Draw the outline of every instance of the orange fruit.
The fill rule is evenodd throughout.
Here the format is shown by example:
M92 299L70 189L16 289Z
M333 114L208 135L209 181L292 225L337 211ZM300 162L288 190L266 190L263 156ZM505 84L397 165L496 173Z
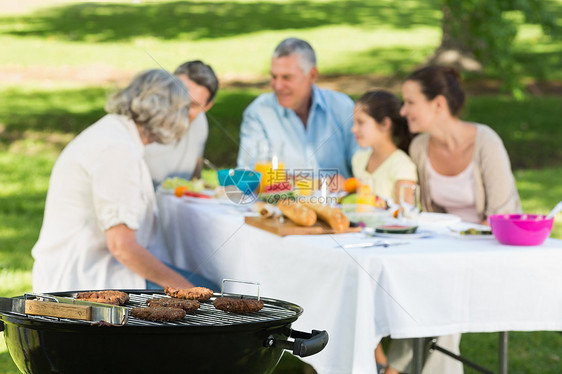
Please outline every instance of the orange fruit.
M179 186L174 189L175 196L179 197L183 196L185 192L189 191L187 187L185 186Z
M349 193L355 193L357 190L359 183L359 182L356 178L352 177L349 178L344 181L344 190Z

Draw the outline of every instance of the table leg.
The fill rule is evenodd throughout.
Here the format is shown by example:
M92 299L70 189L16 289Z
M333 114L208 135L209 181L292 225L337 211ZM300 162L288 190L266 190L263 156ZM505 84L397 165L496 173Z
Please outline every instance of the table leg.
M413 355L412 370L412 374L421 374L422 368L423 363L424 347L425 338L413 338Z
M498 351L499 355L498 360L499 358L499 374L508 374L508 332L504 331L499 333L499 347Z

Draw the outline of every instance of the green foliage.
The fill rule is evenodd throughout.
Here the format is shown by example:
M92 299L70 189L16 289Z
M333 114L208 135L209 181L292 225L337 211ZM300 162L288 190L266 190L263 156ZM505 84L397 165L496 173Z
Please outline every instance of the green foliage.
M478 59L489 69L494 70L501 78L506 89L519 99L523 98L521 73L514 62L514 43L520 22L516 17L520 14L527 23L539 24L545 34L552 35L556 27L555 19L548 11L544 0L499 0L495 1L483 0L443 0L444 11L449 13L451 18L448 27L451 38L458 41L475 54Z
M341 1L253 1L147 1L75 2L62 6L46 8L28 14L0 16L0 64L59 66L99 65L138 70L159 65L172 70L181 60L195 56L211 63L219 75L235 73L267 75L269 67L269 59L275 45L284 38L295 35L311 41L319 56L319 65L322 73L367 73L392 74L395 64L406 61L408 68L422 62L425 55L435 48L438 37L440 11L433 2L416 1L407 3L388 0L366 2L361 0ZM385 64L387 58L392 64Z
M562 166L562 149L559 144L559 139L562 139L562 129L558 119L562 117L562 109L559 96L543 97L528 97L524 102L518 102L509 96L485 95L468 98L466 109L462 117L467 120L489 125L500 135L509 153L513 169L534 169L552 166Z

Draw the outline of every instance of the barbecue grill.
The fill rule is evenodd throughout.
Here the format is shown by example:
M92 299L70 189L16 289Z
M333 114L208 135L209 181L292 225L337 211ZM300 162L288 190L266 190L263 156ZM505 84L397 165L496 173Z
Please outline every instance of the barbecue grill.
M157 372L222 373L271 373L279 361L284 350L291 350L293 354L303 357L317 353L323 349L328 340L327 332L314 330L310 333L293 330L289 326L304 312L300 306L281 300L262 298L265 307L258 312L246 314L228 313L215 309L212 303L219 293L209 300L201 303L200 309L179 321L169 322L159 322L142 320L129 316L126 324L122 326L94 323L87 321L5 312L0 313L0 330L4 329L4 334L9 353L22 373L71 373L128 372L151 373ZM130 295L130 301L124 306L129 309L146 305L146 301L151 298L166 297L162 291L146 290L123 290ZM75 298L77 292L57 292L49 295Z

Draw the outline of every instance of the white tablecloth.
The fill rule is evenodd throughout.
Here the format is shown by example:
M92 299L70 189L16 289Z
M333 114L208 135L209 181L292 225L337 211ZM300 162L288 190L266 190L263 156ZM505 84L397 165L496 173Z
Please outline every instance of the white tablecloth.
M261 296L294 302L304 308L304 314L292 325L295 329L309 332L313 329L329 331L330 341L322 352L304 359L320 373L371 374L376 372L373 354L374 348L381 338L388 335L397 338L436 336L467 332L562 330L562 240L549 239L540 247L503 246L494 239L459 239L444 235L411 240L405 245L344 250L340 244L366 241L365 234L351 234L280 237L245 224L243 215L234 207L215 203L186 201L169 195L158 195L164 245L160 245L155 254L177 266L197 272L219 284L224 277L261 282Z

